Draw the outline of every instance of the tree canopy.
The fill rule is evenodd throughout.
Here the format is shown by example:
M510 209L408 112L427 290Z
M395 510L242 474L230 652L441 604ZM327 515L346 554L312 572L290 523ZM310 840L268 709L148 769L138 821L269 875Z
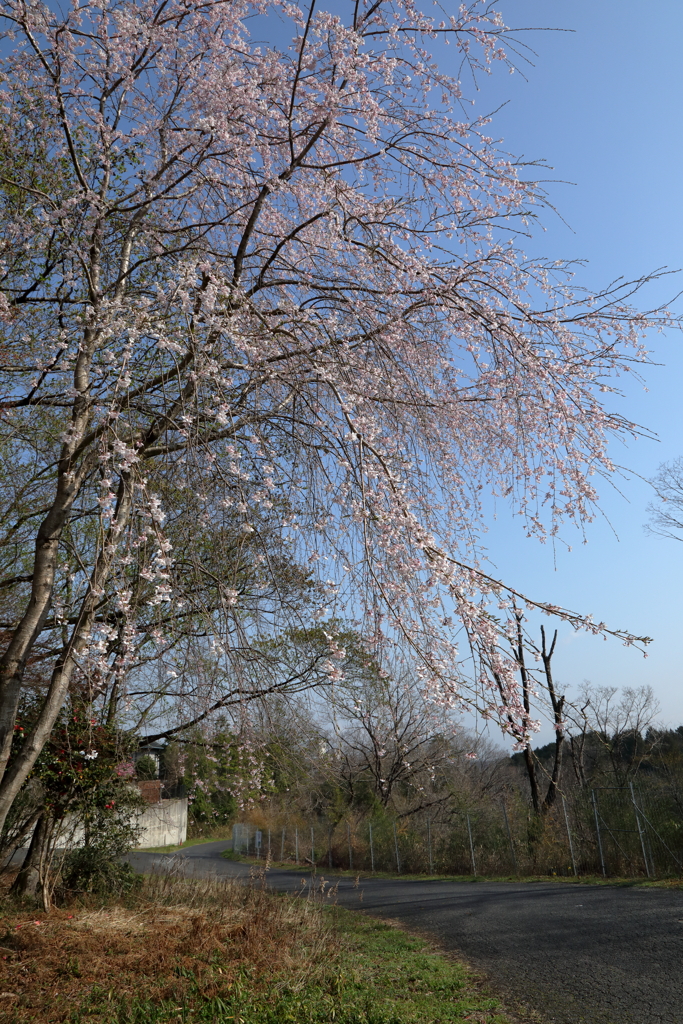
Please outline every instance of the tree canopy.
M505 57L506 27L488 2L472 2L433 17L406 0L310 5L246 0L100 0L63 8L18 0L0 0L4 45L0 66L0 442L3 653L0 680L0 823L31 769L72 686L85 686L91 695L122 696L144 645L197 644L248 697L259 692L263 677L239 676L257 646L267 603L276 620L268 636L345 611L377 656L397 642L409 649L425 692L445 704L471 703L523 742L530 728L511 660L500 653L499 636L515 626L508 588L477 567L483 494L491 490L516 506L531 533L555 532L561 520L589 518L596 497L592 477L613 472L607 442L636 428L604 403L618 376L644 357L643 333L666 318L631 308L629 283L595 294L571 290L571 267L557 260L527 260L517 240L545 196L487 136L486 121L466 118L462 81L441 71L428 48L446 39L466 73L486 73ZM33 671L42 687L41 710L19 756L8 763L18 703ZM466 645L498 674L465 679L458 628ZM346 655L330 631L324 678L338 679ZM193 697L201 712L216 703L210 689ZM599 630L577 615L538 605ZM491 618L490 600L500 603L501 622Z

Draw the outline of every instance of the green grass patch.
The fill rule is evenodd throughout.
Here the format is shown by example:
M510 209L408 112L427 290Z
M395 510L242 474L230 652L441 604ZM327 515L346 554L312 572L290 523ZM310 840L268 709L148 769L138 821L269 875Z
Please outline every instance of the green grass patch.
M222 841L230 841L227 837L210 838L200 837L191 838L180 844L143 848L138 848L133 852L150 853L171 853L183 850L189 847Z
M185 966L179 974L188 983L183 997L156 1002L144 999L116 1000L110 992L96 986L87 1002L71 1019L73 1024L165 1024L182 1021L212 1024L427 1024L475 1021L479 1024L511 1024L498 999L483 991L467 968L430 948L428 943L384 922L333 906L323 911L330 925L327 968L314 971L309 979L291 978L274 963L268 978L245 966L221 988L219 970L229 971L230 965L214 954L211 963L212 981L220 990L208 996L206 969L195 971Z

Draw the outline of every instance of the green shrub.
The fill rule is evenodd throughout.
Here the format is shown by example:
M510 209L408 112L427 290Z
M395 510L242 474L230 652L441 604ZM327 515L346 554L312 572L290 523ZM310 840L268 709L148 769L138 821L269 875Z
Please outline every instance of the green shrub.
M157 779L158 775L157 763L151 755L145 755L135 762L135 772L138 780L152 780Z
M69 852L66 856L62 867L61 878L61 888L64 893L88 893L104 896L121 896L129 893L138 887L141 877L126 863L116 858L100 848L92 847L83 847Z

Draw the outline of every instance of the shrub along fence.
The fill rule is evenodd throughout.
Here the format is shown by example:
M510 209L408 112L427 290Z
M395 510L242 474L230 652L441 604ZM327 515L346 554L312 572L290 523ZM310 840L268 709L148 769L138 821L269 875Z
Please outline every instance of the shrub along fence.
M326 870L345 869L364 871L485 876L544 874L549 875L657 878L683 875L683 811L674 797L630 785L622 787L603 787L560 798L553 810L540 820L514 799L452 812L447 819L405 817L393 819L387 816L360 820L352 817L331 824L322 820L291 819L274 821L269 828L241 822L233 826L233 849L235 853Z

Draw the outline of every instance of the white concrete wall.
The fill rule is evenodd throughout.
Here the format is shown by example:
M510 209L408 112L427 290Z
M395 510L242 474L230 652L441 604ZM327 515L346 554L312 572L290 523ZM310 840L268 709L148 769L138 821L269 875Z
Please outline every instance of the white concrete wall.
M138 815L138 823L143 826L144 830L140 837L138 849L149 847L176 845L184 842L187 836L188 798L175 798L161 801L155 804L150 804Z
M163 799L158 803L147 805L144 810L137 812L137 822L143 827L137 849L165 846L178 845L185 842L187 836L188 802L187 798ZM77 825L68 815L64 822L57 841L57 847L71 849L83 846L84 832L82 825ZM25 840L26 846L17 851L11 862L21 864L28 848L31 832ZM0 862L0 868L6 864Z
M188 802L187 798L178 798L174 799L165 799L153 804L146 805L144 809L136 813L135 817L142 830L137 849L152 847L176 845L185 842L187 834ZM62 827L60 839L57 843L58 847L74 848L82 846L84 841L84 831L82 825L74 825L73 819L67 816Z

